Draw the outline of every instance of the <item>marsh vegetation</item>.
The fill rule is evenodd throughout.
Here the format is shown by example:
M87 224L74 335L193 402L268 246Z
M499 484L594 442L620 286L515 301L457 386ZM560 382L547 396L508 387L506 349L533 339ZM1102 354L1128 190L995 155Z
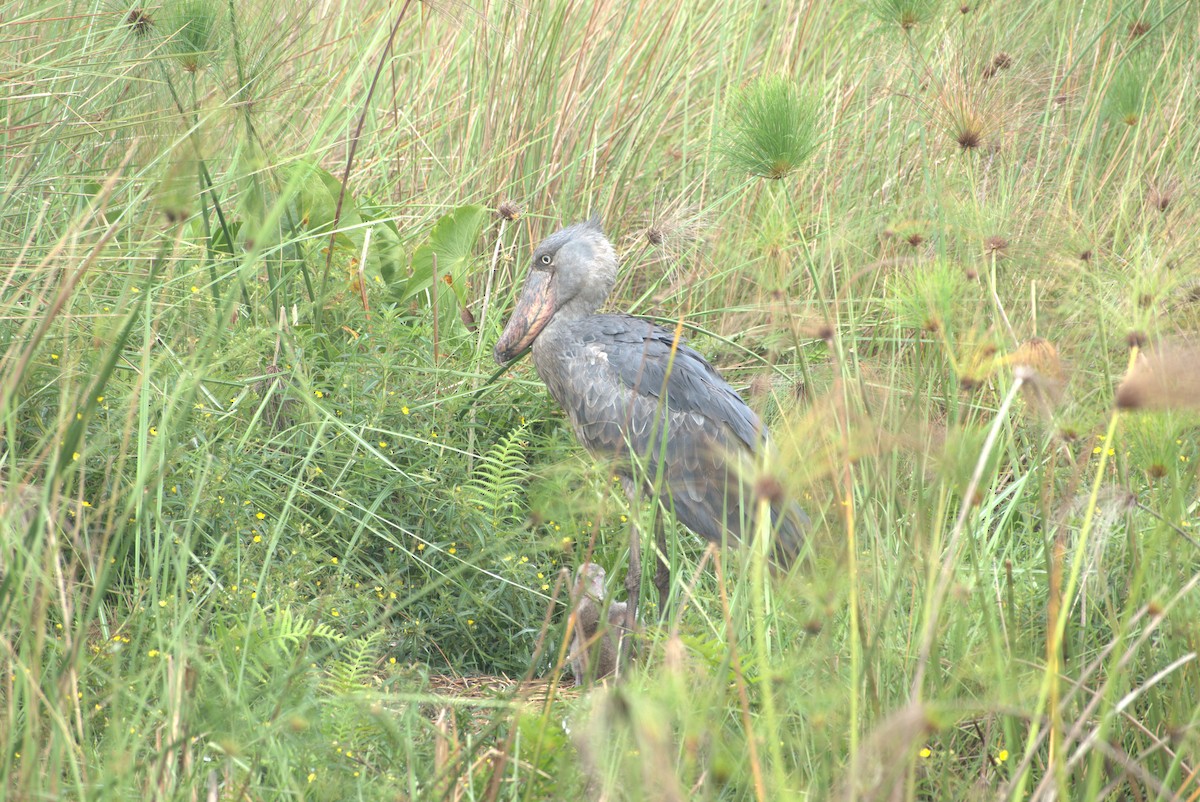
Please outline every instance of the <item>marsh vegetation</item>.
M859 3L352 2L0 2L0 796L16 799L1200 799L1200 345L1198 5L1184 0L1025 3L868 0ZM676 604L664 623L645 611L636 664L619 685L582 692L570 687L566 576L587 560L605 567L618 597L631 523L652 521L579 446L526 360L499 374L490 355L536 243L554 228L594 213L601 217L623 264L610 307L679 327L770 424L778 453L762 471L813 516L805 554L786 577L736 549L717 554L685 531L670 530Z

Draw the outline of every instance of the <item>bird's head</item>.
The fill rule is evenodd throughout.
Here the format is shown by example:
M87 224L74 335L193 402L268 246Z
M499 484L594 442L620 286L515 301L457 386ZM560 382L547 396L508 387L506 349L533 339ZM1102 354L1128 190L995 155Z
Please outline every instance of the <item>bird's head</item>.
M582 596L588 596L597 601L601 601L605 598L604 589L606 574L605 570L597 564L589 562L585 562L578 567L575 577L575 582Z
M605 235L598 220L594 218L559 230L542 241L534 251L532 263L524 286L511 317L494 349L494 358L501 364L507 363L532 344L551 319L575 320L592 314L605 300L615 284L617 263L615 251Z

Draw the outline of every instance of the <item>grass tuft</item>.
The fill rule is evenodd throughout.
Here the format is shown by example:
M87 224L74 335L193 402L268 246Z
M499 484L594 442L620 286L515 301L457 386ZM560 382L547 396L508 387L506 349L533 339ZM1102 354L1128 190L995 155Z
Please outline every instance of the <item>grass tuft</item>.
M804 96L793 82L783 77L775 76L761 79L734 94L720 147L721 153L733 170L771 180L779 180L793 173L817 147L817 108L814 101Z
M886 26L897 28L906 33L920 25L928 24L936 18L941 10L941 0L868 0L868 9L873 16ZM965 3L959 10L964 14L969 13L970 9Z
M220 54L224 38L224 9L218 0L170 0L164 7L165 16L163 26L168 48L182 68L189 73L195 73L215 62ZM138 11L138 25L146 19L143 12Z

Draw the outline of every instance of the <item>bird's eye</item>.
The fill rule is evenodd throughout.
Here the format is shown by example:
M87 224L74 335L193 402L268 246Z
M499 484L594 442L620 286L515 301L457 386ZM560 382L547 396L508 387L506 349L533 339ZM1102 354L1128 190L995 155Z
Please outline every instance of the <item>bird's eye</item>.
M547 254L543 254L540 258L540 263L546 266L550 265L552 261L552 257Z

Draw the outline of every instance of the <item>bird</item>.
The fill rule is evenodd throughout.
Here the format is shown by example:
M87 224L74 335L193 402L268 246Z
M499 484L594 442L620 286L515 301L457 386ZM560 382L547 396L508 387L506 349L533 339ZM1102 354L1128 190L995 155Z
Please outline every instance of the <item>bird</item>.
M602 567L592 562L585 562L577 569L574 584L578 598L575 604L576 620L572 641L570 665L576 686L583 685L589 680L597 680L617 672L619 667L628 663L629 646L624 637L627 612L627 602L606 602L604 586L607 572Z
M778 481L755 482L753 476L759 458L769 446L769 433L759 417L706 359L674 332L628 314L598 314L617 281L618 258L597 217L561 228L536 246L523 288L492 355L503 366L530 349L538 376L565 412L580 443L595 456L609 461L632 500L640 488L657 498L683 526L711 542L737 541L754 531L754 513L759 495L770 499L774 562L787 566L799 551L810 520L798 505L783 496ZM632 525L629 568L625 584L628 595L628 627L633 630L641 579L640 535ZM666 541L658 524L659 561L654 580L660 616L664 614L670 579L664 557Z

